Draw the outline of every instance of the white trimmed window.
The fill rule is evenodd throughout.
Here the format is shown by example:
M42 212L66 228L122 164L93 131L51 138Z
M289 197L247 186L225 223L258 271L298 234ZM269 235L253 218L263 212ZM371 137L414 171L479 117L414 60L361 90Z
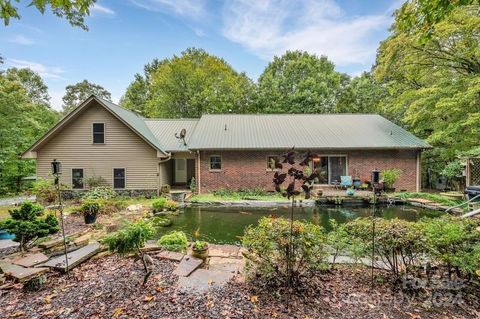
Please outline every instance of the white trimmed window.
M124 189L126 184L126 175L125 168L114 168L113 171L113 188L116 189Z
M84 170L81 168L73 168L72 171L72 189L83 189L84 187L84 181L83 183L84 175Z
M93 144L104 144L105 142L105 124L103 123L92 123L92 134L93 134L92 138Z
M222 163L221 156L217 155L214 155L210 156L210 162L209 164L210 170L221 170L222 168Z

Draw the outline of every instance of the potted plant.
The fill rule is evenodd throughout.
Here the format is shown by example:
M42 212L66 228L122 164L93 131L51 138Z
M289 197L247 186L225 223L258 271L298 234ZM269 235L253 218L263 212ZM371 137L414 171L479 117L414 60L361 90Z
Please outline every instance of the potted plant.
M346 195L351 196L353 196L355 193L355 188L353 187L351 187L346 190Z
M382 174L384 186L384 191L387 192L395 192L394 184L397 181L401 174L401 170L399 169L387 169L382 171Z
M91 200L89 200L82 203L81 210L84 216L85 224L91 224L95 223L97 216L98 213L100 209L100 203L97 201Z
M356 189L360 188L361 184L361 180L358 174L358 172L355 168L352 181L355 188Z
M208 257L208 243L203 241L196 241L192 246L192 256L204 260Z

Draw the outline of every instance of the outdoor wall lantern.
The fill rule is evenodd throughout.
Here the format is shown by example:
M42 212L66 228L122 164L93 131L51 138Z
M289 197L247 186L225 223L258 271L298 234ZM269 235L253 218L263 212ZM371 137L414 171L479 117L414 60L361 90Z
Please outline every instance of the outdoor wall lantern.
M380 172L379 170L375 168L376 169L372 170L371 174L372 178L372 184L378 184L380 180Z
M60 175L61 173L61 162L58 162L55 158L51 163L52 170L52 174L55 176L56 175Z

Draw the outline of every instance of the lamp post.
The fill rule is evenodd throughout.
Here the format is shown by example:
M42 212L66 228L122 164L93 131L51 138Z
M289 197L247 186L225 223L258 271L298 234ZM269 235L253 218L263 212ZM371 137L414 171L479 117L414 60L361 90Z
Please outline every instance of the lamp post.
M372 184L373 198L372 219L372 245L371 266L371 285L372 291L374 288L374 269L375 249L375 222L376 206L377 202L376 193L377 195L376 187L378 184L380 180L380 171L375 168L372 172L371 178Z
M62 201L62 197L60 185L59 178L61 174L61 162L58 162L55 158L51 163L52 170L52 174L54 177L54 183L55 183L58 195L59 207L60 216L61 220L62 233L64 245L65 261L67 276L68 278L69 276L69 269L67 251L66 237L65 235L64 218Z

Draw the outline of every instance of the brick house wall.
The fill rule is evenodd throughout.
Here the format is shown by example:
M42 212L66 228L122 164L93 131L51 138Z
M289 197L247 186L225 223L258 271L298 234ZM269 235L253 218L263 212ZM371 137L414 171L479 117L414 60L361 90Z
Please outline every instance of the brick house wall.
M282 154L284 150L280 151L200 151L199 180L201 193L207 193L220 188L224 188L233 190L259 188L259 187L273 192L273 186L272 181L274 172L267 169L267 157ZM394 168L398 168L403 172L394 186L399 190L416 191L417 187L417 150L386 150L364 151L346 151L324 152L320 150L311 151L320 155L347 155L347 175L357 174L361 178L362 182L370 179L371 171L376 168L380 170ZM211 171L209 165L209 160L211 155L217 155L221 156L222 162L222 169L219 171Z

